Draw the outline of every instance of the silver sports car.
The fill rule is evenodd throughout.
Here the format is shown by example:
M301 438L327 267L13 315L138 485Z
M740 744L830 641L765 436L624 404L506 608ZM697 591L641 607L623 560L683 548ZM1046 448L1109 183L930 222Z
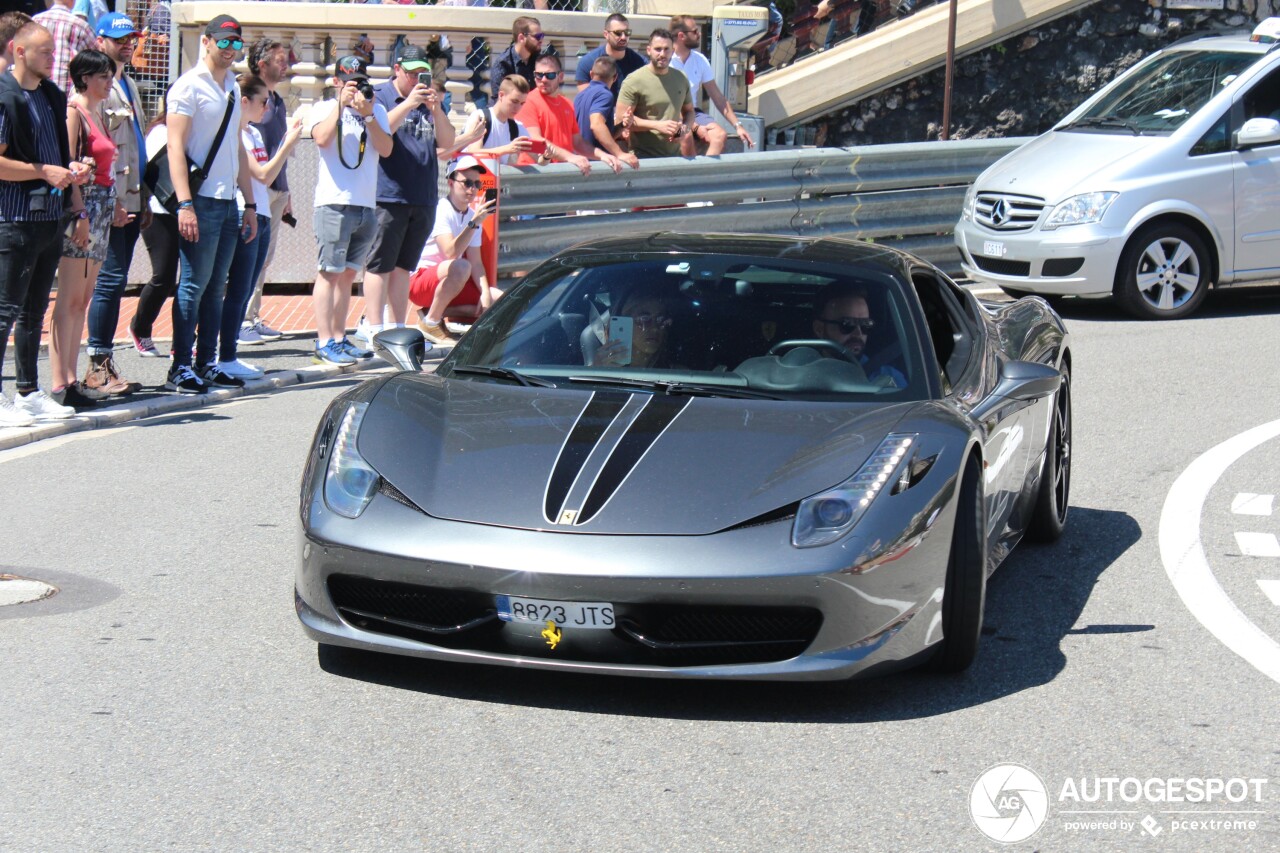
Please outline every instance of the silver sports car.
M964 669L978 650L987 578L1024 534L1056 540L1067 518L1071 456L1070 352L1064 324L1035 296L1004 304L982 303L930 265L901 251L838 239L662 234L620 237L573 247L540 264L481 317L432 374L421 371L425 344L415 328L382 332L378 348L403 370L364 383L335 399L317 429L303 479L301 558L294 603L306 632L319 643L454 661L640 676L757 679L841 679L928 660L943 671Z

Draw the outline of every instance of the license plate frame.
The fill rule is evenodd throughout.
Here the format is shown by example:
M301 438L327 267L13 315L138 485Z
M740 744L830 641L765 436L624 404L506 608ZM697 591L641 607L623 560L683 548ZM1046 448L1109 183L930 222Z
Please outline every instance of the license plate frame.
M495 599L499 620L510 624L545 626L547 622L554 622L557 627L578 630L610 630L616 626L616 618L614 604L606 602L581 602L541 599L503 594L496 594Z

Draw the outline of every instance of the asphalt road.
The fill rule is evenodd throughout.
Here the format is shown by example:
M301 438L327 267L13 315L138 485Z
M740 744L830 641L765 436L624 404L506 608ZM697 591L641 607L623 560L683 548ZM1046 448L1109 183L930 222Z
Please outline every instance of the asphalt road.
M0 571L45 580L62 591L42 602L0 608L0 850L313 850L802 851L1036 849L1049 850L1274 850L1280 848L1280 682L1204 626L1231 612L1197 613L1211 598L1178 591L1189 574L1168 566L1160 545L1191 533L1224 597L1255 630L1253 651L1265 665L1266 638L1280 639L1280 607L1260 581L1280 580L1280 521L1265 498L1280 494L1280 438L1266 438L1196 481L1204 499L1166 503L1181 475L1210 449L1280 417L1279 295L1216 299L1196 319L1156 325L1128 321L1103 302L1065 306L1075 350L1075 469L1069 530L1057 546L1020 548L991 581L981 658L961 678L914 673L840 685L686 684L475 668L361 654L322 657L300 631L291 604L297 545L297 488L305 450L321 410L350 377L0 452ZM1022 764L1045 785L1041 829L1023 843L1003 847L982 833L970 813L974 785L987 769ZM1174 779L1221 779L1226 789L1207 803L1151 798L1190 789ZM1034 810L1036 791L1024 788L1021 801L993 803L1005 819ZM1254 778L1261 800L1227 798Z

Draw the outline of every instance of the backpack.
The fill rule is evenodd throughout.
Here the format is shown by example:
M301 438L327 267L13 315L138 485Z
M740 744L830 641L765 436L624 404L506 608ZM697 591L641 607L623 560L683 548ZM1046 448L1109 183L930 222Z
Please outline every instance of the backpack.
M490 108L486 107L482 112L483 120L487 129L484 141L481 143L482 147L488 147L489 142L489 138L493 130L493 117ZM507 125L510 136L510 140L516 140L519 136L518 127L515 119L507 119Z

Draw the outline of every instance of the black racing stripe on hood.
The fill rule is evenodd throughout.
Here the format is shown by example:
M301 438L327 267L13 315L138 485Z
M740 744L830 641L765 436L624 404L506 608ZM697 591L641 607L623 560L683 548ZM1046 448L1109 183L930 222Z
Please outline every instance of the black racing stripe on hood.
M665 429L669 426L692 399L688 397L680 398L664 395L655 395L650 400L617 445L591 489L576 523L581 524L588 521L597 514Z
M619 414L631 396L624 392L595 392L579 417L560 452L548 483L544 507L545 517L553 521L558 518L562 507L575 480L590 454L608 427Z

